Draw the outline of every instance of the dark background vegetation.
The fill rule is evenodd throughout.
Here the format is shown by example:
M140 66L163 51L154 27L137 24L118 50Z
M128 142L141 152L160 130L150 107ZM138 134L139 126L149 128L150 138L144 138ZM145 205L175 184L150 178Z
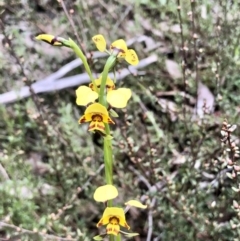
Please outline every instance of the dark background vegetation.
M189 241L196 240L222 241L239 240L240 234L238 204L239 200L238 157L235 146L239 145L239 128L231 133L230 125L239 124L240 100L239 90L240 84L239 71L240 61L239 38L240 32L239 1L184 0L180 1L166 0L131 0L109 1L100 0L80 1L64 1L87 53L97 50L91 40L92 36L99 33L103 34L109 43L119 38L126 40L148 36L148 45L135 41L131 46L138 54L141 60L152 55L157 55L158 61L140 70L137 76L129 75L118 84L130 88L135 93L126 111L120 111L113 134L114 152L115 156L114 179L119 191L118 205L131 198L137 198L148 204L148 209L143 211L133 209L127 215L127 220L133 231L140 234L131 240ZM48 93L34 94L31 97L0 105L0 240L90 240L101 231L96 226L104 207L94 201L92 195L97 186L104 184L102 145L101 137L87 133L87 125L79 126L77 122L84 110L75 104L75 91L78 86ZM2 94L11 90L20 88L43 79L77 57L67 48L56 48L41 42L36 42L33 37L42 32L77 40L71 25L59 2L55 0L29 1L0 1L0 90ZM101 72L105 59L93 60L89 59L93 72ZM67 74L69 76L85 72L83 68L79 67ZM124 62L119 68L128 67ZM229 124L223 123L225 118Z

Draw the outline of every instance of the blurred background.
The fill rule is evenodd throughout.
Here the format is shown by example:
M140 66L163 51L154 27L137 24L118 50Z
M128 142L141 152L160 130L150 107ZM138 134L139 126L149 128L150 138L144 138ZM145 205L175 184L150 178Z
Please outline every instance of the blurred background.
M239 194L238 161L240 97L239 93L240 81L239 75L240 57L239 42L240 30L239 1L181 0L114 0L64 1L65 13L61 1L52 0L24 1L0 0L0 191L0 240L93 240L94 236L104 232L104 228L95 228L105 207L93 200L93 191L100 185L104 185L104 175L101 136L87 132L87 124L78 125L78 120L85 109L76 105L75 91L78 85L89 82L83 75L84 69L70 49L54 47L34 39L37 34L47 33L66 38L70 37L81 44L93 72L101 73L107 57L99 56L91 39L93 35L103 34L109 43L121 37L138 53L141 64L136 68L131 68L125 62L118 64L118 73L126 72L125 77L118 81L118 86L131 87L133 94L127 109L118 111L119 116L113 129L113 140L115 160L114 181L120 193L116 204L120 206L130 198L137 198L148 205L148 210L131 209L127 214L127 219L132 231L140 235L131 239L137 241L190 241L197 240L222 241L239 240Z

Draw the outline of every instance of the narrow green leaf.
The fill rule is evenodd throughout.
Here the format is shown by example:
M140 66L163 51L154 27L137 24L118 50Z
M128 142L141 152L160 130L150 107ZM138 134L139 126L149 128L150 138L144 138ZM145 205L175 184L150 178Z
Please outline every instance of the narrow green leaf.
M104 240L102 239L104 238L99 235L95 236L92 238L95 240Z

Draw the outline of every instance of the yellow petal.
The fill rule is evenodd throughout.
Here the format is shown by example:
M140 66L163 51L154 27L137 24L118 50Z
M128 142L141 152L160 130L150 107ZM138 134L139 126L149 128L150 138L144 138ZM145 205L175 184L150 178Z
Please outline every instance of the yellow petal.
M133 49L129 49L127 52L126 57L125 55L125 60L130 64L134 66L138 65L139 61L138 57L136 53Z
M127 88L120 88L116 90L109 91L107 95L107 101L112 107L119 108L125 108L129 99L130 99L131 95L131 90Z
M92 37L93 42L95 43L97 48L100 52L104 52L106 49L106 42L104 37L102 36L104 35L96 35Z
M101 219L100 220L97 225L97 227L102 226L100 225L105 225L109 223L111 218L116 217L118 220L120 225L128 229L130 229L130 228L126 221L125 216L124 210L122 208L114 207L107 207L104 212Z
M40 40L41 40L55 46L62 46L63 44L61 42L57 41L57 38L55 36L47 34L41 34L37 36L36 35L35 39Z
M99 116L101 117L101 121L105 123L115 124L113 120L109 117L109 114L105 106L102 105L98 103L94 103L90 105L85 109L84 115L79 121L79 123L88 122L86 121L91 121L94 116ZM97 92L91 91L95 93Z
M83 115L79 120L78 122L79 124L91 121L92 120L91 116L87 115Z
M91 113L95 114L97 113L103 115L108 116L108 112L105 106L104 106L99 103L94 103L90 105L89 105L85 111L85 114L91 114Z
M112 234L116 236L117 236L120 230L120 226L118 225L116 225L109 223L106 228L107 234Z
M135 207L144 209L147 208L147 205L144 205L140 202L136 200L130 200L124 204L127 205Z
M115 41L111 44L110 49L113 51L117 51L117 57L124 58L125 58L126 54L128 50L126 43L123 39L120 39Z
M77 98L76 100L76 104L78 105L85 106L90 103L95 101L98 97L98 94L94 91L92 91L92 89L86 86L80 86L76 91Z
M116 187L112 185L108 184L107 185L101 186L96 189L94 193L94 197L93 195L95 201L100 202L105 202L112 199L116 198L118 195L118 191Z
M105 126L103 122L93 121L92 121L89 126L88 129L88 131L97 131L95 130L99 131L105 135Z

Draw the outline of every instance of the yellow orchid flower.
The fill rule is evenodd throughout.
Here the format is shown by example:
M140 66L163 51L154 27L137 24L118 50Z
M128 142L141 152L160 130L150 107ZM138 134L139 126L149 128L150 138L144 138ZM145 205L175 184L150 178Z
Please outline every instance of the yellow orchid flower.
M79 124L92 121L91 122L88 129L90 131L99 131L105 134L105 127L104 123L107 123L114 124L114 121L110 118L107 110L106 107L98 103L94 103L90 105L86 108L86 109L83 116L79 119Z
M136 65L140 62L139 61L138 57L136 53L133 49L128 49L128 48L125 41L122 39L118 39L111 44L110 47L111 54L116 54L117 58L121 59L121 58L126 60L130 65ZM103 35L98 34L98 35L93 36L92 39L96 46L99 51L102 52L106 51L106 41Z
M130 228L126 221L125 214L123 209L118 207L107 207L104 211L102 216L99 222L97 223L97 227L99 227L103 225L107 225L106 228L106 233L109 234L118 235L120 231L121 233L120 226L127 228L129 230ZM98 187L95 191L94 194L94 199L98 202L105 202L109 200L111 200L117 197L118 193L117 188L112 185L109 184ZM128 206L133 206L139 208L145 209L147 206L136 200L130 200L124 204ZM126 235L126 232L123 233Z
M104 211L104 212L101 219L100 220L97 225L97 227L99 227L103 225L107 225L106 230L107 234L112 234L117 236L120 231L120 226L127 228L129 231L130 227L126 222L124 210L122 208L114 207L107 207Z
M41 34L37 36L36 35L35 39L44 41L45 42L52 45L57 46L63 46L63 43L59 41L58 41L57 37L54 36L49 34Z
M118 108L125 108L132 94L130 89L128 88L119 88L115 90L115 85L113 81L108 76L106 84L107 96L107 101L110 105L111 107ZM79 105L85 106L90 103L95 101L98 97L98 92L92 82L91 84L90 82L89 87L85 86L80 86L76 91L77 98L76 102L78 106ZM94 80L96 85L97 89L99 89L101 84L101 75L99 78Z

